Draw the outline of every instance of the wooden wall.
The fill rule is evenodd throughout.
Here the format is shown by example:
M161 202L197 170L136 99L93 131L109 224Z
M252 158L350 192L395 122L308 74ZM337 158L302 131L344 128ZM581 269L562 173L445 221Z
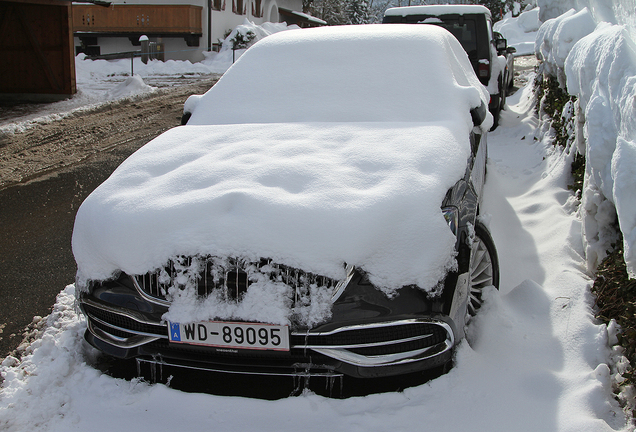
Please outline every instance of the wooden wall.
M40 101L44 102L66 98L76 93L75 70L71 24L71 2L62 0L20 0L8 1L0 0L0 100L21 102Z
M112 33L117 34L125 33L146 34L202 34L201 21L202 7L190 5L125 5L119 4L106 7L94 5L76 4L73 8L73 31L91 33Z

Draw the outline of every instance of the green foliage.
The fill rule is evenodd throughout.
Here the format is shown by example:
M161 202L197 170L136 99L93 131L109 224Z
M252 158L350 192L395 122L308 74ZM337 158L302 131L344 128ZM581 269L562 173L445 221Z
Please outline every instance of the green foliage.
M631 366L636 365L636 280L629 280L623 255L622 239L620 239L613 252L607 256L599 266L592 290L596 297L596 316L603 322L607 324L613 319L620 325L622 332L618 335L619 343L625 350L624 355L629 359ZM636 385L636 377L633 369L622 375L626 380L624 385Z
M544 114L549 119L551 127L554 132L554 136L553 145L566 149L571 147L575 138L575 125L576 119L574 107L575 107L576 97L570 95L559 86L557 79L551 76L543 79L543 74L537 72L534 84L535 93L539 102L536 107L539 115ZM568 187L578 193L582 191L585 168L585 157L577 152L574 157L571 170L573 177L573 184Z
M537 73L535 80L535 90L539 104L537 107L539 109L549 116L553 122L558 120L561 116L565 107L568 102L573 102L577 99L575 96L571 96L563 89L559 85L558 81L555 77L549 76L545 79L541 73Z
M506 12L513 10L513 5L515 2L515 0L480 0L476 3L486 6L491 12L493 22L496 22L502 19Z
M571 167L571 172L573 179L573 184L569 185L568 184L568 188L578 194L582 193L583 185L585 170L585 156L577 152L574 157Z
M238 31L236 34L231 40L234 49L243 49L247 48L252 40L256 37L255 33L249 30L244 34Z
M373 22L376 18L371 15L368 0L307 0L308 12L332 25L364 24Z

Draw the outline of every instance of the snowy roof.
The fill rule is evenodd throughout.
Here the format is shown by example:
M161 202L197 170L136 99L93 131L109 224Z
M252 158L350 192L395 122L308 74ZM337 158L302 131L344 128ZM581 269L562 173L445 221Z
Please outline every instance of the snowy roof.
M157 268L174 256L199 254L273 259L277 262L335 278L344 277L344 262L368 270L372 281L390 291L412 283L431 290L453 264L454 239L439 208L446 193L463 175L470 152L469 133L473 126L469 109L488 99L484 88L479 84L461 46L451 34L437 27L407 26L361 26L357 28L326 28L278 33L259 42L245 54L211 90L199 100L189 125L169 130L136 152L87 198L78 211L72 240L80 279L106 279L119 269L135 275ZM403 44L406 51L418 45L428 56L416 50L406 57L400 49L395 57L385 49ZM299 98L296 85L303 80L308 99ZM378 50L391 61L378 61ZM289 71L281 77L272 76L273 71ZM415 68L403 70L404 63ZM375 86L380 77L383 85Z
M430 15L435 16L449 14L458 14L462 15L467 14L484 14L490 18L491 14L490 10L486 7L482 5L422 5L418 6L397 7L390 8L385 11L385 16L396 16L419 15Z

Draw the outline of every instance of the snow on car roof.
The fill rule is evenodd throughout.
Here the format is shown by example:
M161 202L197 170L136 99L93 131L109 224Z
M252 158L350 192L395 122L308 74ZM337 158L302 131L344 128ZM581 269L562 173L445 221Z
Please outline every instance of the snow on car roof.
M215 121L215 125L189 125L169 130L136 152L84 201L78 212L73 235L73 250L78 266L78 281L107 279L120 270L135 275L156 269L175 256L198 254L272 259L276 262L334 278L344 277L344 263L358 266L370 273L371 281L391 292L410 283L431 291L454 263L454 239L439 208L447 191L463 176L470 153L469 132L474 127L468 110L488 96L480 83L470 86L475 76L463 50L451 34L435 27L423 32L416 26L362 26L352 30L346 27L319 32L294 30L267 37L250 49L219 83L201 98L191 119ZM313 95L298 105L299 87L277 99L278 83L262 89L245 80L248 76L263 85L272 70L292 69L295 73L283 79L308 80L303 93ZM359 78L384 76L386 82L380 87L359 86L346 78L343 83L333 79L350 65L357 65ZM405 43L407 50L421 45L426 40L427 53L399 50L400 56L389 56L389 63L385 49ZM408 51L419 68L409 72L397 67ZM286 100L293 107L312 106L300 114L281 105ZM370 56L379 69L362 69ZM343 106L332 105L337 94ZM316 56L321 62L301 63ZM395 34L398 44L391 43L389 34ZM363 49L355 50L358 38ZM440 65L441 53L448 54Z
M221 80L199 100L188 125L313 121L422 121L441 120L462 113L470 122L469 109L480 105L480 99L488 105L489 95L479 82L465 52L455 38L446 29L430 26L413 26L397 24L393 26L380 25L338 26L286 31L264 38L247 51Z
M432 15L434 16L448 14L458 14L462 15L467 14L484 14L489 17L491 17L491 13L489 9L482 5L420 5L418 6L396 7L387 9L385 12L385 16L396 16L419 15Z

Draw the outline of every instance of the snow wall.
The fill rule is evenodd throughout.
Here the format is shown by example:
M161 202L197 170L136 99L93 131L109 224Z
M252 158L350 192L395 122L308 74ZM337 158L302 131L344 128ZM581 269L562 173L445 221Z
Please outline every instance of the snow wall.
M614 240L608 227L616 212L624 240L624 254L630 278L636 278L636 46L636 13L633 0L539 0L540 14L544 21L537 34L535 53L544 63L544 72L556 77L562 87L577 98L575 110L577 118L576 141L578 151L586 156L586 169L581 207L588 268L592 271L603 258Z

